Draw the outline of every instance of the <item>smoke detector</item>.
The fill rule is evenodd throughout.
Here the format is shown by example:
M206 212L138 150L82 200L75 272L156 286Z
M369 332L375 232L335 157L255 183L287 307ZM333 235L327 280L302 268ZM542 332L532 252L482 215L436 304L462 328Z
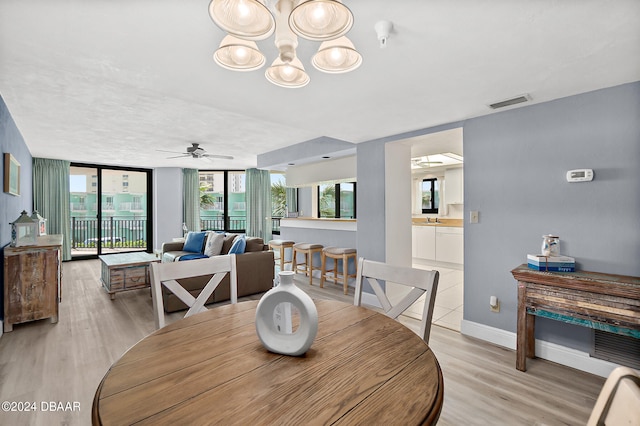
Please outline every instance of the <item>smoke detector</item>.
M393 23L389 21L383 20L376 23L374 27L380 44L380 48L385 48L386 46L389 35L393 29Z

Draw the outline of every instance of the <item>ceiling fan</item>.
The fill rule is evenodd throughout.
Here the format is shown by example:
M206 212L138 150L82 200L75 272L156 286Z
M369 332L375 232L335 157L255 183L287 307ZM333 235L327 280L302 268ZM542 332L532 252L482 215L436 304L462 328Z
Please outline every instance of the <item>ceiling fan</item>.
M231 160L235 158L232 156L211 154L207 154L205 150L199 146L200 144L195 142L191 142L191 146L187 147L186 152L178 153L180 152L161 150L156 151L163 152L181 154L176 156L166 157L169 159L187 157L191 156L191 157L200 159L201 158L208 159L212 158L227 159Z

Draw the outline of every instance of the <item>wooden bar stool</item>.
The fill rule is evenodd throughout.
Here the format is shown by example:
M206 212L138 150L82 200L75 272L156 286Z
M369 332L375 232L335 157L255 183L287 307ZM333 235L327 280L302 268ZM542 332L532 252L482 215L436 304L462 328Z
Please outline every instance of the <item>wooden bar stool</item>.
M292 268L295 273L301 271L309 276L309 284L312 285L313 269L320 270L322 268L313 266L313 257L314 253L322 254L323 245L310 243L295 243L293 247ZM297 253L305 254L305 265L297 265Z
M287 248L293 250L295 242L290 240L281 240L277 239L269 241L268 245L270 250L274 251L279 253L279 257L273 256L275 261L280 263L280 271L284 271L285 264L291 264L293 260L285 260L285 251Z
M321 276L320 287L323 288L324 282L326 280L333 281L336 285L341 278L343 281L343 290L345 295L348 294L348 279L356 277L355 269L353 274L348 274L348 262L350 258L354 258L354 266L356 261L357 255L356 249L350 248L327 247L323 249L322 254ZM326 270L326 258L330 258L333 259L333 269ZM339 265L339 260L342 260L342 273L340 276Z

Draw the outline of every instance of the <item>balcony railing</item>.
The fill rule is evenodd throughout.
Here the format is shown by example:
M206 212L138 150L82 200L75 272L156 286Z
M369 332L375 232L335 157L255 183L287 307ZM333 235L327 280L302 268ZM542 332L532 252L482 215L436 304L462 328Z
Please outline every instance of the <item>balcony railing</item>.
M147 248L147 243L146 239L147 231L147 219L142 219L120 218L113 217L102 219L99 224L97 218L83 218L71 217L72 249L95 249L99 243L98 234L98 226L100 226L101 233L101 244L103 248L117 249L118 248Z
M218 216L214 217L201 217L201 230L224 231L231 231L229 232L239 231L243 232L246 231L246 216L229 216L229 225L228 229L225 228L224 217L222 216ZM272 234L280 234L280 217L272 217Z
M147 219L136 219L112 217L103 219L99 224L97 218L83 218L71 217L72 249L77 250L87 249L96 250L99 241L98 232L98 226L100 226L100 241L103 248L116 249L147 248ZM211 218L205 218L201 220L201 230L241 232L246 231L246 216L234 216L229 218L229 228L225 229L223 216ZM273 234L280 234L280 218L273 216L272 221Z

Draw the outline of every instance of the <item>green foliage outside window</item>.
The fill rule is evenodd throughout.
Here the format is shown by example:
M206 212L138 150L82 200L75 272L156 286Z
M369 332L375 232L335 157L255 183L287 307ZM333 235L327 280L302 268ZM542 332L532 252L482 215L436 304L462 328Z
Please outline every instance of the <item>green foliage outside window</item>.
M319 185L319 209L320 217L331 218L335 218L335 195L336 197L335 185L331 184L332 185Z
M281 181L273 182L271 186L272 206L272 217L284 217L286 214L287 203L286 196L286 185Z

